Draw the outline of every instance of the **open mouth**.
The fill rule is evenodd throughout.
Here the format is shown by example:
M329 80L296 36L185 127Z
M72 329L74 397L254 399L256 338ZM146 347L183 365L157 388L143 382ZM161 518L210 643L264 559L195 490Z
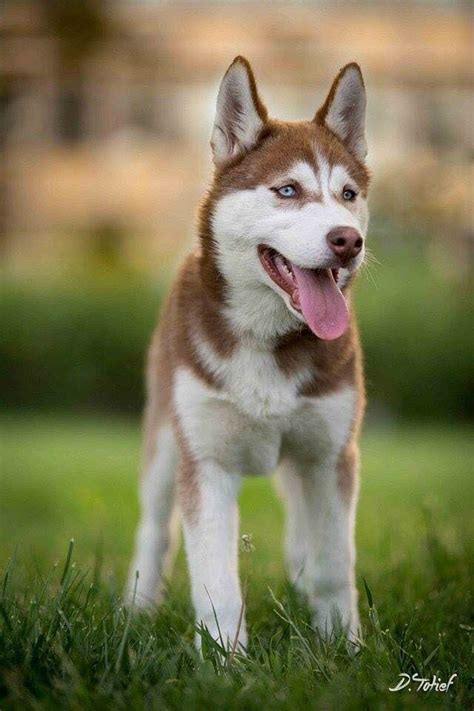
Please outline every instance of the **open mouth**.
M315 335L324 340L333 340L343 334L348 327L349 319L348 309L344 296L337 285L339 269L312 269L300 267L286 258L276 250L265 245L259 245L258 254L264 270L276 285L289 295L291 306L296 310L301 313L309 327Z

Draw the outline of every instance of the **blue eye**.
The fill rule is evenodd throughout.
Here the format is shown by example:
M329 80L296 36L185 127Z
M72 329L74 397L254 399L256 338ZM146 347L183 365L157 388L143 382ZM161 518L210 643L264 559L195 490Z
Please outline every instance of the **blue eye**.
M342 195L343 199L347 201L353 201L357 195L356 191L346 186L343 190Z
M296 194L296 190L294 186L292 185L286 185L279 188L277 190L278 194L283 197L286 198L290 198L295 196Z

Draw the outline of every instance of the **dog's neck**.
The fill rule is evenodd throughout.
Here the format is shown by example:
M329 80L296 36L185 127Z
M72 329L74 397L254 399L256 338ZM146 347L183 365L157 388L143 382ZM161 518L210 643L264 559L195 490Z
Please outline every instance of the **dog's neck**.
M279 338L293 332L299 332L304 326L287 308L282 298L264 283L258 282L251 282L243 284L229 284L225 308L225 314L233 329L240 337L255 340L263 346L273 346Z

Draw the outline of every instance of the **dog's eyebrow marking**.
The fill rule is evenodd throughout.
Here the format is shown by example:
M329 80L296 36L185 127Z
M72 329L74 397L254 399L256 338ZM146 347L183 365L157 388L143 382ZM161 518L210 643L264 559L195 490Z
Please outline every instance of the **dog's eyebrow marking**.
M321 195L321 188L318 177L315 171L315 168L303 161L298 161L290 169L288 174L301 185L305 192L312 194L316 199L320 199Z
M333 167L330 174L330 187L332 191L337 192L341 192L346 184L354 185L354 181L345 167L339 164L334 166Z

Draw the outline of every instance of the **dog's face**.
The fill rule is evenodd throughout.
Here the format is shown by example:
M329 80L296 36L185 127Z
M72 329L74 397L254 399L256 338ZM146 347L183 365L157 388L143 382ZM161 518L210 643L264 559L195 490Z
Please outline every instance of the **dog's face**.
M338 75L323 106L312 121L289 123L271 120L258 96L253 74L247 61L238 57L226 73L219 92L212 142L216 173L212 196L212 231L220 267L228 282L250 290L258 285L272 291L273 298L282 300L293 317L306 323L319 338L331 340L341 336L348 326L348 310L342 290L363 262L368 218L367 202L368 174L364 164L366 154L365 131L365 91L359 67L355 64L347 65Z

